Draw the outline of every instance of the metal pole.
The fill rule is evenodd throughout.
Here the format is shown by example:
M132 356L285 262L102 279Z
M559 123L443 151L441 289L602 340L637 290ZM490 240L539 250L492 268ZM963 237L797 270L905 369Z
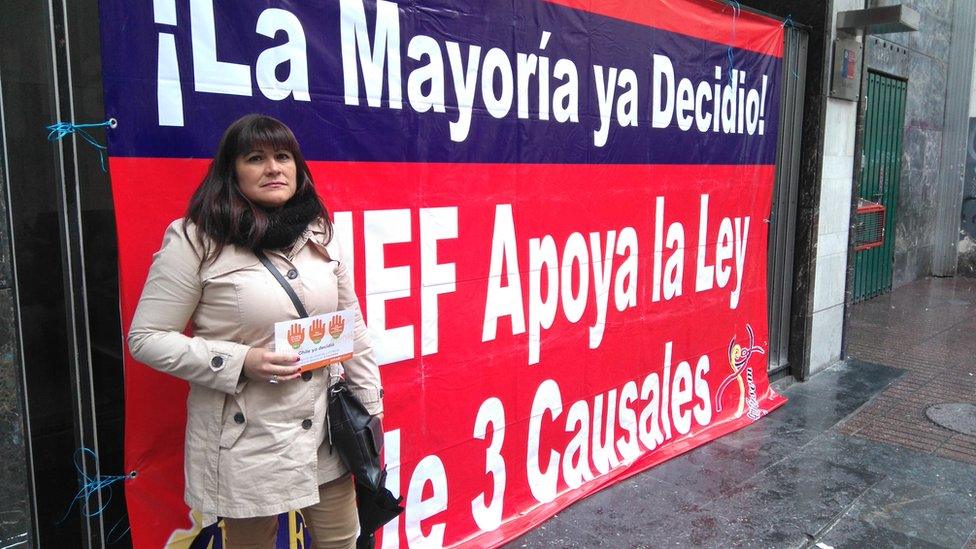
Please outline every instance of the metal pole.
M59 222L64 270L66 329L69 358L68 368L73 391L72 402L76 447L89 448L98 456L98 447L89 342L89 321L85 279L78 164L77 139L73 138L70 143L63 139L57 143L59 180L57 185L60 210ZM59 120L73 120L75 116L67 12L67 0L49 0L49 6L55 87L56 113ZM76 507L80 513L83 539L78 541L83 548L104 547L105 532L101 514L91 512L103 505L100 491ZM91 462L83 456L80 460L81 471L89 478L97 478L100 474L97 462Z

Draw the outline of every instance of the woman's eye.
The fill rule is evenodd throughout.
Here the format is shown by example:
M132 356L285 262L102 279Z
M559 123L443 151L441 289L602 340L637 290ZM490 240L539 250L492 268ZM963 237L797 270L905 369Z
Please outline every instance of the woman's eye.
M291 159L291 155L288 153L279 153L276 158L280 161L286 161Z
M248 163L249 162L258 162L262 160L262 157L259 155L254 155L247 158Z

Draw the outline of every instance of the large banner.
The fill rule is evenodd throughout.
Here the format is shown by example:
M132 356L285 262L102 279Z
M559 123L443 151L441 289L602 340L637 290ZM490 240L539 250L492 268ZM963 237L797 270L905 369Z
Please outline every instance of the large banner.
M385 455L391 489L405 498L406 512L382 531L381 547L494 546L511 539L588 494L759 419L784 401L767 386L766 238L777 135L783 35L781 23L712 0L320 0L101 0L105 110L119 121L108 137L118 231L123 329L127 330L150 264L168 222L181 216L227 125L244 114L263 111L294 128L353 270L385 387ZM134 543L139 547L220 543L219 530L204 530L184 503L182 466L186 384L126 359L126 456L128 469L139 473L126 487ZM281 522L300 532L300 518L292 514ZM280 538L301 548L300 533Z

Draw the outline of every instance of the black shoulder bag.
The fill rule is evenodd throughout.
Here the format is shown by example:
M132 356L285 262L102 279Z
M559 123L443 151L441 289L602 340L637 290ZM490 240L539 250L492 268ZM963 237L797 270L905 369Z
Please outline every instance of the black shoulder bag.
M375 544L374 532L404 511L401 498L397 498L385 487L386 473L380 462L380 454L383 444L383 433L380 419L372 415L352 392L344 379L330 386L328 392L328 425L330 441L344 463L355 479L357 502L361 533L357 541L357 549L371 549ZM300 316L304 318L309 316L302 302L292 287L263 252L256 251L255 255L276 279L288 295Z

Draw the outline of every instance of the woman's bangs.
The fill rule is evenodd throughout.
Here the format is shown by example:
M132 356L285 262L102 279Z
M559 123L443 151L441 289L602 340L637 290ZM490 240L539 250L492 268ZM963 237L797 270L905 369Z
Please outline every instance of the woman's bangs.
M253 150L265 147L269 147L274 150L288 150L294 154L298 152L298 144L292 133L282 125L269 120L262 120L257 123L248 125L243 128L238 137L237 149L241 155Z

